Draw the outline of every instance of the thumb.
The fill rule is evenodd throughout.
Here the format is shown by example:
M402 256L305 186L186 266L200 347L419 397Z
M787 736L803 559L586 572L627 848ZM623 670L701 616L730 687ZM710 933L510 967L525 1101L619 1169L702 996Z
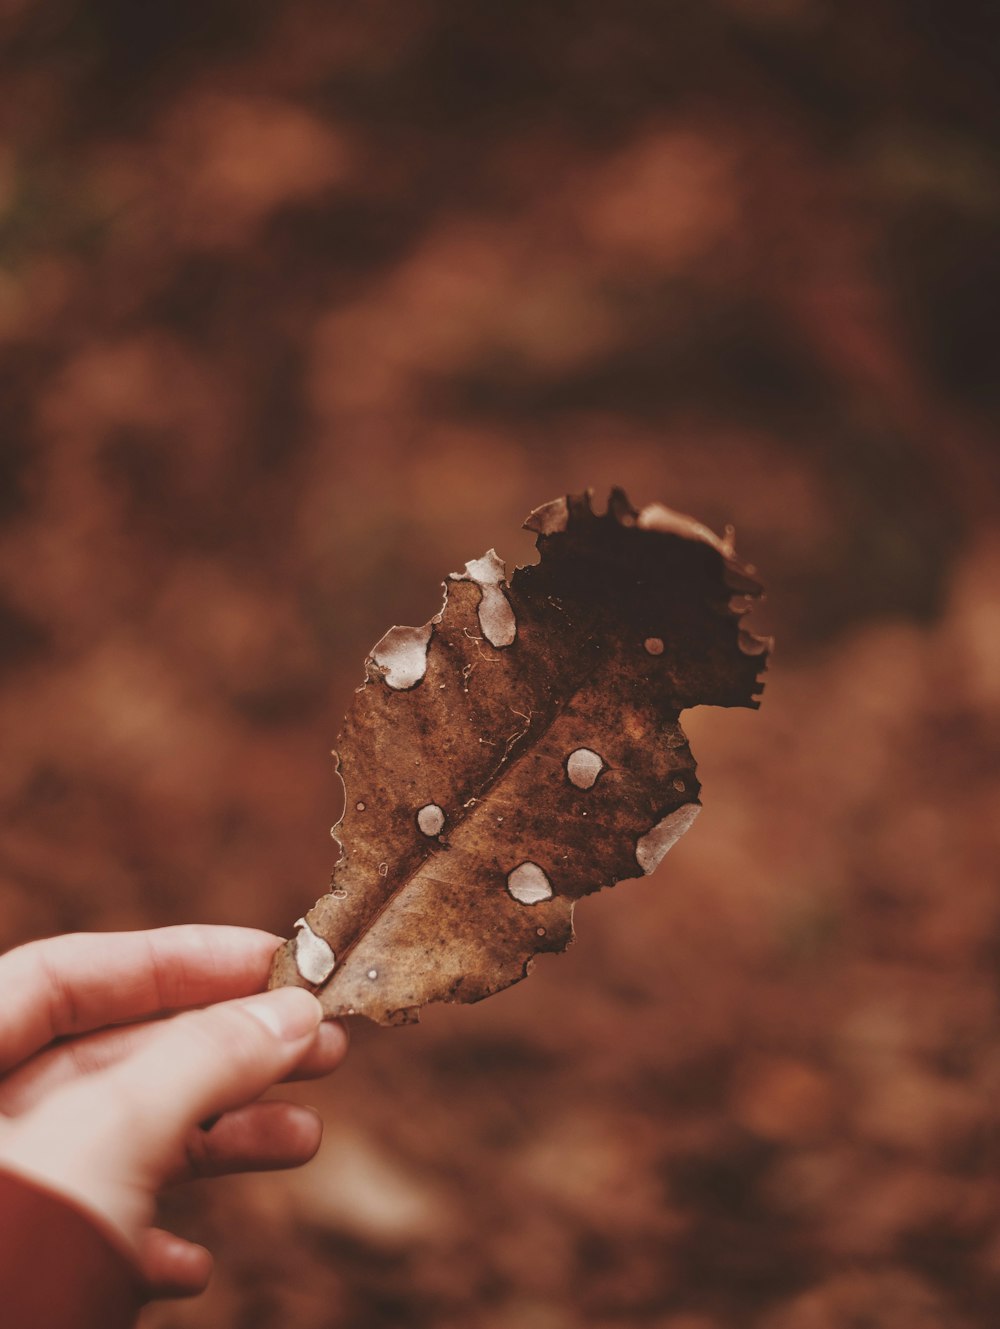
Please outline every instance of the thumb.
M186 1137L199 1121L250 1102L290 1072L311 1046L323 1015L319 1002L307 990L289 987L173 1017L131 1057L54 1094L4 1132L0 1144L0 1163L66 1195L113 1226L135 1247L151 1217L155 1193L184 1153Z
M162 1154L164 1163L186 1133L200 1121L250 1102L290 1072L311 1045L323 1017L322 1007L312 994L303 989L288 986L246 999L224 1003L170 1019L139 1051L103 1074L103 1092L124 1105L142 1143L142 1151L155 1171Z

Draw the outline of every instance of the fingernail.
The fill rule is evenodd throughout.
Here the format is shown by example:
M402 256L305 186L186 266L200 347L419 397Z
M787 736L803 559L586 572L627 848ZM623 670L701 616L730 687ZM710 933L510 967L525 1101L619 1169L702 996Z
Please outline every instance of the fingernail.
M297 1041L314 1032L322 1020L323 1012L319 1002L312 994L303 989L294 987L284 987L253 997L242 1003L242 1008L278 1037L289 1042Z

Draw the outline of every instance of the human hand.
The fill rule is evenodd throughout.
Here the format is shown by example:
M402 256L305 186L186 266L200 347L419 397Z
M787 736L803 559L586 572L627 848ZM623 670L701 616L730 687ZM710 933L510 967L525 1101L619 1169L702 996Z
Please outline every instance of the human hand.
M23 945L0 958L0 1165L73 1200L119 1233L134 1253L152 1296L193 1295L207 1284L212 1263L209 1251L152 1226L157 1193L167 1184L197 1177L300 1165L318 1149L323 1125L314 1110L290 1103L254 1101L279 1080L327 1074L344 1058L348 1039L342 1024L324 1022L318 1000L303 989L287 988L261 993L278 937L252 929L190 925L145 932L65 935Z

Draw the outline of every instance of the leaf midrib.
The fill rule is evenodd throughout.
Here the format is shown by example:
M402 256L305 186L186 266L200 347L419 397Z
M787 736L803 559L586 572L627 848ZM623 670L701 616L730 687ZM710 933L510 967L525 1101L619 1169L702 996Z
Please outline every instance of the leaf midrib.
M516 743L514 749L510 749L484 781L479 792L470 794L476 801L475 806L467 809L463 806L463 815L457 816L453 824L456 830L474 816L480 804L488 798L502 778L509 774L517 766L527 749L546 735L564 711L585 686L600 676L608 657L598 663L597 669L581 675L570 690L557 701L543 727L533 732L530 719L527 727ZM335 969L317 991L327 990L335 982L349 957L393 904L398 896L417 878L426 863L437 856L435 849L428 849L415 868L386 895L376 910L368 918L353 940L341 949ZM530 735L533 743L527 742Z

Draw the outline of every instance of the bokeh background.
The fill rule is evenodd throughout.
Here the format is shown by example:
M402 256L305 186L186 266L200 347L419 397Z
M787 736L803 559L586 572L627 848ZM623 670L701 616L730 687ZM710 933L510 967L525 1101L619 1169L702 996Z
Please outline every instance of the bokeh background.
M417 1029L355 1028L350 1062L330 1081L300 1090L328 1119L323 1152L304 1172L215 1183L172 1198L168 1217L219 1254L214 1286L200 1301L149 1309L145 1329L959 1329L995 1325L1000 1287L1000 854L1000 543L998 539L999 13L974 0L697 0L406 0L5 1L0 6L0 942L50 933L204 920L265 926L282 933L327 885L339 795L328 754L368 649L391 623L422 623L439 606L441 577L494 544L511 565L532 555L519 523L532 506L566 491L622 483L636 503L659 499L736 534L771 591L754 624L779 640L761 712L689 714L707 810L657 875L583 903L572 952L540 962L531 980L477 1007L434 1008Z

